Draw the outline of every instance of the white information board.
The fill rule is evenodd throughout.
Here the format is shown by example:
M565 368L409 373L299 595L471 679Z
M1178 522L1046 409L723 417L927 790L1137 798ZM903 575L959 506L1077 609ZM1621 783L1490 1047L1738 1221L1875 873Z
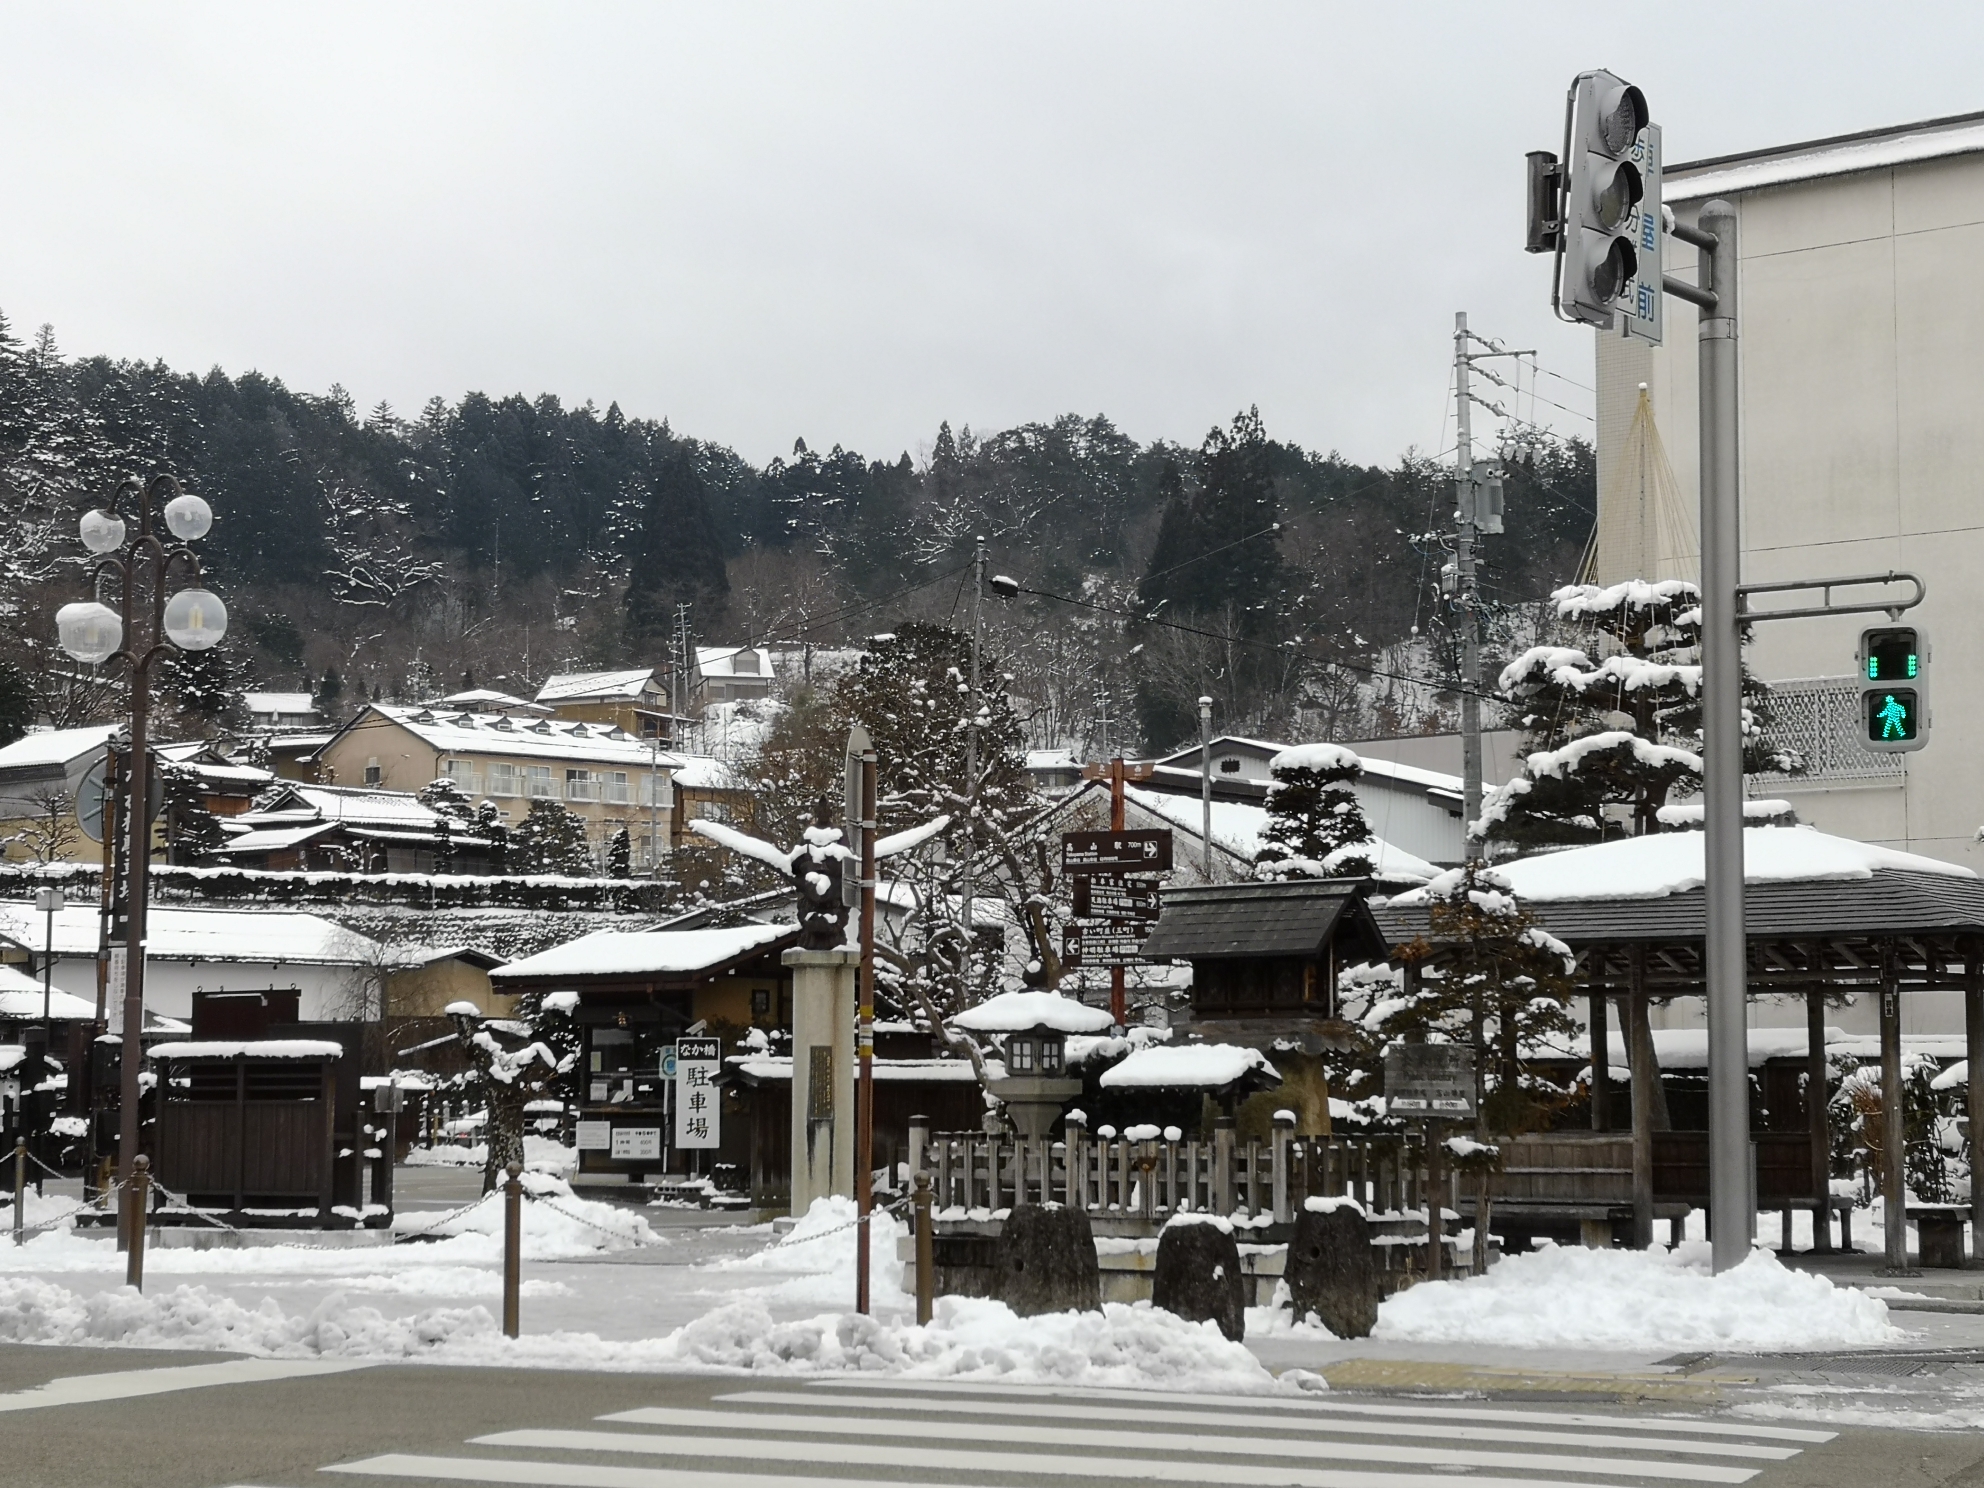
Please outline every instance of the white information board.
M603 1120L581 1120L576 1123L576 1148L580 1151L610 1151L612 1131L610 1122Z
M673 1145L685 1149L708 1149L720 1146L720 1121L719 1098L715 1080L721 1068L721 1040L696 1038L678 1040L675 1046L676 1062Z
M661 1156L661 1127L618 1127L612 1130L610 1156L616 1160L659 1160Z

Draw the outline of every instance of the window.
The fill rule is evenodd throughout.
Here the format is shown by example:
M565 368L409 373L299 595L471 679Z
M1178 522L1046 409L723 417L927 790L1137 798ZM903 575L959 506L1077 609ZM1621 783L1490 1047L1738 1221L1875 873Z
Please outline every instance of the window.
M1039 1054L1039 1063L1043 1074L1057 1074L1062 1070L1064 1045L1061 1040L1054 1038L1042 1039Z
M565 798L574 801L596 801L601 799L600 784L587 769L566 769L565 774Z
M1009 1040L1007 1048L1009 1074L1028 1074L1034 1072L1036 1044L1032 1038L1014 1037Z
M522 767L524 794L533 799L555 799L557 795L556 783L553 779L551 767L545 766L527 765Z
M522 794L516 766L506 763L492 763L488 768L486 776L488 792L491 796L503 798L515 797Z
M1237 758L1222 758L1218 763L1219 771L1224 774L1238 774L1241 768L1241 761Z
M601 799L614 804L628 804L632 797L628 772L622 771L595 772L597 778L601 783Z
M382 772L379 757L369 757L364 772L364 783L369 786L376 786L382 784Z

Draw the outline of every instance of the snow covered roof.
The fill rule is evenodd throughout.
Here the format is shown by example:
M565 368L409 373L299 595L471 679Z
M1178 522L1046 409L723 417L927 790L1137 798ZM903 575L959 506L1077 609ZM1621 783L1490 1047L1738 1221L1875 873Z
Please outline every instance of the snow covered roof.
M80 728L31 730L18 740L0 748L0 770L65 766L82 757L102 750L115 729L114 725L94 725Z
M672 769L676 761L669 752L652 753L648 743L613 726L539 719L524 723L501 715L439 712L426 708L371 703L342 733L360 730L373 716L403 728L437 751L458 756L500 755L606 765L635 770L658 763L661 768Z
M473 712L499 712L505 710L513 710L533 715L548 715L551 710L527 699L490 689L470 689L449 695L427 706L461 709Z
M711 757L685 754L676 756L677 761L670 776L677 788L693 790L743 790L748 788L747 783L728 762Z
M294 1039L290 1040L222 1041L187 1041L156 1044L146 1051L152 1059L221 1059L244 1058L267 1059L304 1059L341 1058L344 1050L338 1042L325 1040Z
M1669 203L1700 200L1800 181L1886 168L1984 150L1984 117L1973 114L1898 126L1760 151L1677 164L1665 169L1666 198Z
M792 924L758 924L714 930L599 931L491 971L491 982L500 985L517 982L580 977L617 977L632 978L694 975L797 937L798 927Z
M296 825L253 828L234 837L213 851L222 854L256 854L287 850L337 829L337 822L313 822Z
M283 782L263 806L236 819L260 829L330 822L400 828L431 832L439 821L439 814L421 802L414 793L369 787L338 786Z
M317 711L313 696L306 692L248 692L243 694L243 707L251 714L296 715L314 715Z
M1059 770L1080 767L1082 763L1072 749L1065 748L1027 750L1025 754L1025 768L1029 770Z
M696 660L698 671L706 677L769 677L771 673L770 651L762 647L696 647ZM738 660L744 656L752 659L741 667Z
M1705 833L1677 830L1497 863L1495 870L1506 877L1521 900L1537 902L1623 897L1656 898L1682 893L1703 885ZM1968 868L1927 857L1839 837L1802 827L1746 827L1744 834L1746 883L1870 879L1878 870L1904 870L1973 879L1978 876ZM1407 906L1423 901L1423 892L1399 895L1392 903Z
M880 1082L975 1083L977 1076L968 1060L933 1058L905 1059L876 1056L873 1061L874 1078ZM753 1081L789 1081L792 1077L792 1060L790 1056L751 1054L728 1060L730 1068ZM997 1079L1004 1074L1003 1064L995 1060L987 1060L988 1074Z
M651 685L657 685L653 668L641 668L561 674L550 676L538 692L536 701L541 704L587 700L609 700L630 701L640 699Z
M283 964L368 965L376 961L380 948L370 939L313 914L284 910L218 910L153 906L148 912L146 944L148 960L213 961ZM70 906L53 916L55 954L65 957L95 957L99 947L100 919L97 906ZM27 901L0 901L0 937L39 954L43 944L44 917Z
M1260 834L1267 824L1267 807L1251 802L1214 799L1212 803L1212 831L1214 846L1251 864L1260 850ZM1125 797L1151 816L1198 841L1202 828L1202 803L1197 799L1125 786ZM1441 872L1437 866L1375 837L1374 876L1395 882L1423 883Z
M41 981L14 966L0 965L0 1019L17 1020L40 1020L44 1011L44 987ZM52 987L47 993L47 1012L55 1020L92 1020L95 1016L95 1003Z
M1095 1034L1112 1027L1113 1019L1108 1010L1092 1007L1054 992L1036 990L1004 992L953 1016L949 1021L957 1027L981 1033L1010 1033L1042 1027L1066 1034Z
M1261 1051L1243 1046L1220 1044L1192 1044L1179 1046L1149 1045L1135 1050L1098 1078L1102 1088L1220 1088L1257 1073L1267 1083L1278 1084L1281 1077Z

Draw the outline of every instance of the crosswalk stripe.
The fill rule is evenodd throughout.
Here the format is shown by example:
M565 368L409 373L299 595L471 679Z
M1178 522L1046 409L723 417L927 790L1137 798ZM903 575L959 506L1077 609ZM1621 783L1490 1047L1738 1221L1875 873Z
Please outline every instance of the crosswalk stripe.
M1145 1422L1171 1426L1203 1426L1317 1434L1408 1435L1412 1437L1581 1448L1601 1448L1778 1461L1797 1456L1800 1448L1619 1434L1500 1428L1481 1424L1446 1424L1435 1421L1381 1418L1369 1421L1343 1417L1316 1419L1246 1419L1229 1412L1118 1408L1105 1417L1111 1423ZM777 1405L853 1410L1062 1419L1097 1420L1092 1407L1035 1402L862 1396L842 1398L800 1391L748 1391L714 1397L720 1404Z
M793 1477L774 1475L435 1456L395 1453L321 1469L346 1474L521 1485L531 1488L793 1488ZM1185 1483L1244 1483L1258 1485L1300 1485L1304 1488L1454 1488L1458 1480L1473 1488L1603 1488L1598 1484L1556 1479L1516 1479L1469 1475L1459 1480L1451 1473L1388 1473L1356 1470L1237 1478L1210 1475L1201 1465L1187 1464L1156 1473L1147 1471L1097 1472L1088 1475L1123 1478L1154 1478ZM1035 1467L1006 1468L976 1458L974 1454L955 1453L983 1472L1038 1471ZM938 1485L885 1479L886 1488L975 1488L967 1481ZM863 1479L812 1479L817 1484L858 1484ZM918 1467L942 1466L925 1453ZM735 1442L722 1443L722 1455L735 1455Z
M0 1394L0 1412L11 1412L71 1404L93 1403L233 1384L254 1384L349 1371L371 1367L367 1361L235 1359L221 1362L115 1371L59 1378L24 1390Z
M1237 1411L1273 1411L1406 1417L1438 1417L1484 1421L1596 1427L1623 1430L1674 1431L1820 1444L1833 1440L1837 1433L1821 1430L1712 1422L1682 1416L1643 1417L1480 1407L1266 1397L1102 1387L1056 1387L1052 1393L1057 1399L1083 1399L1151 1405L1156 1402L1215 1405ZM907 1378L883 1379L848 1378L808 1381L809 1390L906 1391L1040 1397L1041 1387L981 1382Z
M794 1441L575 1430L511 1430L470 1439L476 1446L579 1450L901 1468L913 1459L917 1467L1052 1476L1106 1477L1318 1488L1332 1488L1341 1480L1337 1470L1176 1459L1217 1454L1289 1457L1280 1444L1237 1443L1234 1438L1162 1437L1141 1433L1057 1432L1053 1438L1007 1429L995 1436L940 1424L890 1422L885 1428L865 1427L866 1435L885 1431L894 1440L880 1444L811 1439ZM1457 1469L1498 1468L1534 1473L1589 1473L1703 1483L1743 1483L1756 1476L1756 1470L1687 1463L1656 1464L1618 1459L1423 1449L1371 1444L1344 1444L1337 1460ZM806 1421L774 1424L774 1418L748 1418L717 1413L666 1411L653 1416L715 1416L734 1432L754 1430L863 1432L859 1423ZM962 1450L901 1442L903 1435L946 1440L1028 1441L1049 1451ZM1071 1456L1060 1450L1070 1446L1113 1448L1135 1453L1171 1453L1177 1456ZM904 1433L898 1427L918 1424L936 1428L933 1432ZM630 1412L612 1419L643 1418L650 1413ZM663 1419L652 1424L692 1424Z

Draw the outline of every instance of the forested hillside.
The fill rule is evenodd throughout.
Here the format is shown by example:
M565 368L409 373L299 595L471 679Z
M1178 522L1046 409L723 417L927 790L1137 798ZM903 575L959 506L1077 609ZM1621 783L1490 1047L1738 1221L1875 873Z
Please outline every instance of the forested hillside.
M1102 416L1067 416L987 434L943 424L917 450L868 455L805 437L764 468L667 424L543 395L432 400L418 411L359 410L339 387L314 397L261 373L181 373L161 364L63 356L49 327L24 340L0 325L0 621L17 674L0 675L0 737L27 720L80 723L108 706L104 688L53 653L53 610L83 583L74 521L126 472L171 471L212 502L217 520L202 554L235 619L228 642L176 688L187 726L218 724L243 687L314 690L339 712L363 698L408 699L470 683L526 693L553 669L664 661L677 604L686 604L697 641L836 647L911 618L964 621L974 534L987 538L991 567L1028 591L985 608L1034 745L1164 747L1196 731L1196 697L1214 695L1221 729L1333 737L1435 726L1445 717L1437 683L1452 676L1436 532L1450 525L1451 476L1435 452L1372 468L1275 441L1250 411L1193 446L1139 442ZM1547 447L1509 477L1507 534L1489 544L1489 593L1520 632L1524 606L1571 577L1594 514L1592 452L1577 442Z

